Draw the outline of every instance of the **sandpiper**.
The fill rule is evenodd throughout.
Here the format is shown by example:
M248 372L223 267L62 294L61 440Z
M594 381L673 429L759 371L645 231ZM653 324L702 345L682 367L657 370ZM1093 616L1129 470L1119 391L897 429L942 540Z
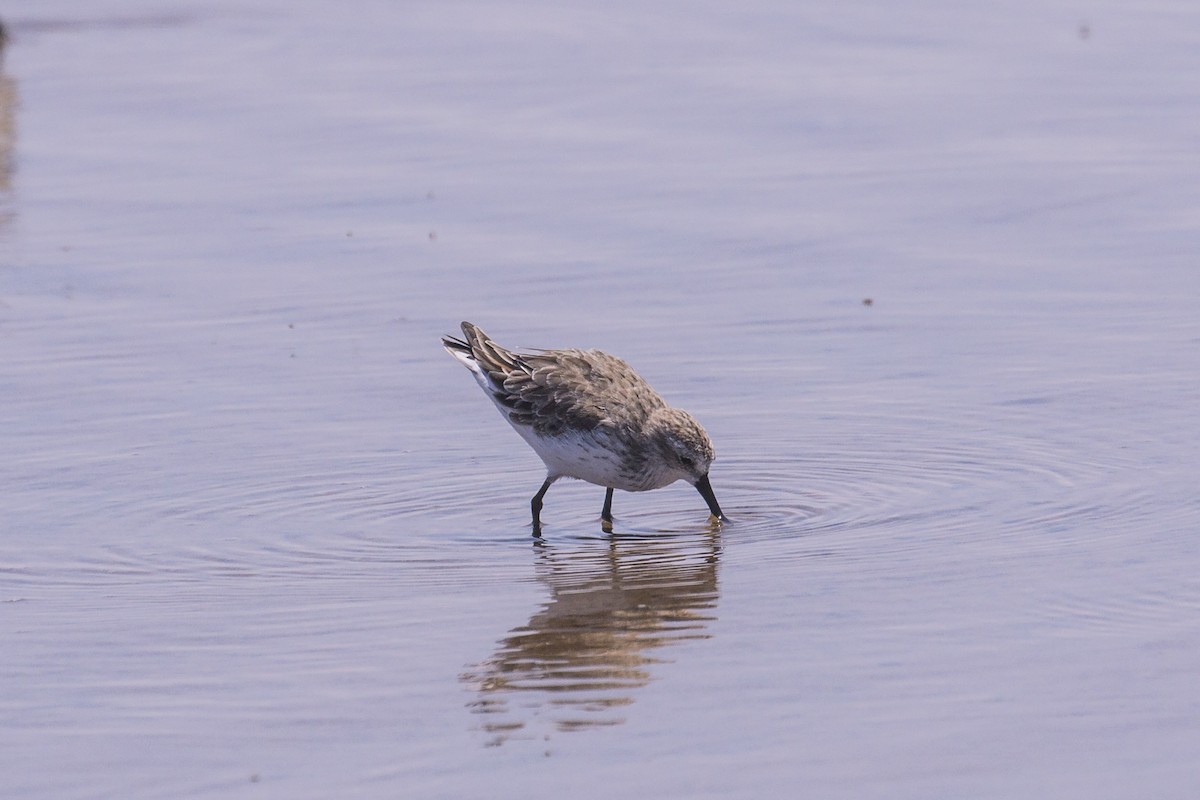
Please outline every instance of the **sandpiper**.
M498 409L545 463L548 476L531 501L533 536L541 537L540 513L547 490L559 478L570 477L607 487L601 518L604 531L611 532L613 490L648 491L685 479L699 491L715 520L725 521L709 481L709 468L716 455L710 439L699 423L686 412L672 407L623 360L598 350L539 350L517 353L498 345L474 324L462 322L463 339L443 337L444 348L469 369Z

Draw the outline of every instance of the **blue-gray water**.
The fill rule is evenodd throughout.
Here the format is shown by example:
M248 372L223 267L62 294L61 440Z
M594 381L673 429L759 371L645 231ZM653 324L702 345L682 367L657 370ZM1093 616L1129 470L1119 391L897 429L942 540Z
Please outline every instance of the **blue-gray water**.
M447 797L1191 798L1200 782L1200 446L1196 432L1200 402L1200 10L1191 3L837 4L356 3L272 2L225 4L28 0L2 9L10 33L0 95L0 795L26 798ZM733 523L716 531L689 486L615 498L616 536L599 532L602 488L562 481L546 497L544 546L529 537L528 500L543 479L540 464L437 341L469 318L509 345L602 347L629 360L670 400L702 420L718 446L712 484Z

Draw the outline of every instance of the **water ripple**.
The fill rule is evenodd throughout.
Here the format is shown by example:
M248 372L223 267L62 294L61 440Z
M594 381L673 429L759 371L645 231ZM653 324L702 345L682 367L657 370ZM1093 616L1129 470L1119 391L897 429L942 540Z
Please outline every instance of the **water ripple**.
M1011 524L1033 527L1045 526L1050 520L1030 512L1049 496L1060 499L1055 515L1084 514L1096 498L1078 489L1096 483L1105 470L1101 465L1070 463L1055 457L1054 451L980 437L920 447L881 444L871 450L851 445L821 450L807 449L796 454L736 455L720 461L718 484L731 501L726 504L738 537L746 540L851 533L870 528L898 531L918 529L928 532L971 527L983 514L998 513L1008 516ZM1021 498L1027 500L1015 511L1008 501ZM1062 495L1072 498L1064 507Z

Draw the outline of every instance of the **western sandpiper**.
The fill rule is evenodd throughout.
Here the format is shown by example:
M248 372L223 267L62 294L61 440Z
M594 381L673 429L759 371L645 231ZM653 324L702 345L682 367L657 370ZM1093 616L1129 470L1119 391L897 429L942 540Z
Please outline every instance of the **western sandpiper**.
M548 476L531 501L533 535L541 536L540 513L545 492L559 478L570 477L607 487L601 518L604 531L611 532L613 490L648 491L683 479L697 488L715 519L725 521L707 475L716 454L710 439L699 423L686 412L672 407L623 360L598 350L539 350L517 353L500 346L470 322L462 322L463 338L443 337L444 348L469 369L498 409L545 463Z

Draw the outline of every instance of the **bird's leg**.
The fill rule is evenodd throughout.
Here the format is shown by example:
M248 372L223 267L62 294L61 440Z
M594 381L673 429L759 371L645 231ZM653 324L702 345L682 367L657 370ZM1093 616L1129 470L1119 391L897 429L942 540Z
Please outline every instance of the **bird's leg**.
M606 533L611 533L613 520L611 509L614 489L607 486L604 504L601 512L602 530Z
M548 477L539 490L533 497L531 501L532 523L533 537L541 538L540 512L543 506L543 498L549 488L553 482L553 479Z

